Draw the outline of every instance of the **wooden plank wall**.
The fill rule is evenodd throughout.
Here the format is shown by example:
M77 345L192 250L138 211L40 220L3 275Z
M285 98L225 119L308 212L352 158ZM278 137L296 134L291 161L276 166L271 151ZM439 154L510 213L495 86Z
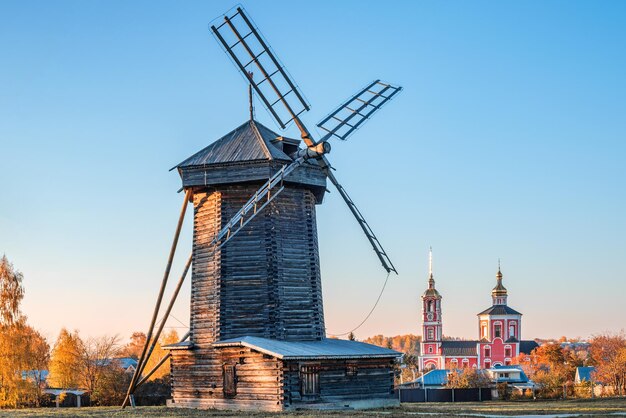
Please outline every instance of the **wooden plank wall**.
M393 359L376 359L368 358L355 360L322 360L314 363L319 364L320 370L320 399L316 402L328 403L352 400L363 400L388 399L393 397L393 374L392 367ZM284 393L286 406L296 407L298 403L309 402L311 400L303 400L301 394L300 365L308 362L296 361L286 361L284 373ZM356 366L357 374L351 377L347 372L348 364Z
M260 185L284 166L287 162L271 161L260 161L256 162L238 163L184 168L181 172L183 187L213 186L217 187L229 184L246 182ZM316 196L318 203L321 203L326 187L326 176L318 165L306 163L292 172L287 178L287 182L310 186Z

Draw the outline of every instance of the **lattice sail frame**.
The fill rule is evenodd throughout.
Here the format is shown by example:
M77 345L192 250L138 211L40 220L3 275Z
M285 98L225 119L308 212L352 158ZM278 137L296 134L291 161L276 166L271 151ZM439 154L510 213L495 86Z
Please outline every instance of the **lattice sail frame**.
M210 29L222 47L255 90L266 108L276 120L282 129L304 112L310 110L310 105L300 90L264 39L259 30L245 13L241 7L237 7L234 12L223 16L224 22L218 25L211 25ZM260 73L261 77L256 81L248 72Z
M377 80L374 81L361 90L320 121L317 126L326 133L319 142L329 140L333 136L341 140L345 140L359 128L363 124L377 111L403 89Z

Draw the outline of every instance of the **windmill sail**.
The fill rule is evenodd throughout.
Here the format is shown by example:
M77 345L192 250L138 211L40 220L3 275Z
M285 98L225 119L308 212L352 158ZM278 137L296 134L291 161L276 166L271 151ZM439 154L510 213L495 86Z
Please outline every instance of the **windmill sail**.
M401 88L384 83L379 80L375 80L345 102L316 125L327 133L320 141L325 141L334 136L341 140L345 140L374 114L378 110L398 93L403 89Z
M281 63L261 35L259 31L247 16L242 8L238 7L233 14L223 16L224 22L217 26L212 25L211 30L219 42L254 89L265 106L283 129L293 120L310 108L308 103ZM256 81L250 76L249 71L262 75Z

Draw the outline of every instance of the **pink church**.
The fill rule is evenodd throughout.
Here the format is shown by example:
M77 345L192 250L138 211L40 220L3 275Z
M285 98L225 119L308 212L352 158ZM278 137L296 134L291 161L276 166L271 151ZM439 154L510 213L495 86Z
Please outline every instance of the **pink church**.
M419 366L420 370L439 369L450 369L466 367L481 368L490 368L494 366L511 364L513 358L518 356L522 353L528 354L539 345L534 340L521 340L521 324L522 314L507 305L508 293L502 282L503 277L499 267L496 277L497 282L491 293L492 299L492 306L477 314L478 322L479 340L473 341L459 341L443 340L442 327L442 310L441 303L442 297L435 287L435 282L432 270L432 255L427 289L422 296L423 314L423 331L420 349Z

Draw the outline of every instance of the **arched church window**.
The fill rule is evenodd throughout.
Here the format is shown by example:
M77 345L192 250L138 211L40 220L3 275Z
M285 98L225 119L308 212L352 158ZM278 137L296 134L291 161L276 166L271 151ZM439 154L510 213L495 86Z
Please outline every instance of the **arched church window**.
M517 338L516 335L515 328L516 328L514 323L513 323L509 325L509 337L513 337Z
M502 338L502 325L500 324L495 324L494 327L494 337L497 338Z
M434 310L434 303L432 300L428 302L428 312L433 312Z
M434 332L432 328L428 328L428 339L430 340L434 339Z
M484 352L485 357L490 357L491 353L491 351L490 347L485 347Z

